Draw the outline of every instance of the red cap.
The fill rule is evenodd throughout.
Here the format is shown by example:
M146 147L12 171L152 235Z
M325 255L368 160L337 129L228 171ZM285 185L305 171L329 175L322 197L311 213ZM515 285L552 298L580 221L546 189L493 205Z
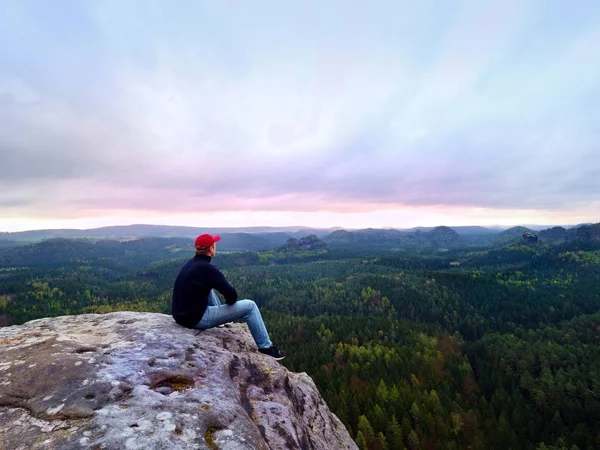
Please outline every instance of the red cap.
M211 246L216 242L220 241L220 236L213 236L209 234L204 234L199 236L198 236L195 241L195 246L198 247L203 248L207 248Z

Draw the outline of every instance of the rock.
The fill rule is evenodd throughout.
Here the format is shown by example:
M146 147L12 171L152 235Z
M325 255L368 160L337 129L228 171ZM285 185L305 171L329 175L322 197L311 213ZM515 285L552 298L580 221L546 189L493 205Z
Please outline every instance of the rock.
M245 324L236 324L228 328L199 331L180 327L167 314L120 312L102 315L92 314L41 319L0 330L0 449L114 449L118 448L131 449L357 449L340 420L329 409L308 374L289 372L283 365L258 352Z
M534 232L530 231L526 231L522 233L522 241L526 243L534 243L538 242L538 238L536 234Z
M307 251L318 250L327 248L327 244L321 240L315 235L311 234L302 238L298 240L294 238L289 238L284 245L276 250L285 252L296 251Z

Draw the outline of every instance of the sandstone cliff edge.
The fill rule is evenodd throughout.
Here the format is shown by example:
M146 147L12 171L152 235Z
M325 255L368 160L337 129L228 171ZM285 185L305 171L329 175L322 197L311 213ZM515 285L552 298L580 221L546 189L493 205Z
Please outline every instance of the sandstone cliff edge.
M227 328L204 331L188 330L175 324L170 316L153 313L120 312L102 315L91 314L40 319L18 326L0 328L0 449L114 449L118 448L135 449L355 449L356 446L339 420L328 408L310 377L304 373L293 373L267 356L258 353L245 324L235 324Z

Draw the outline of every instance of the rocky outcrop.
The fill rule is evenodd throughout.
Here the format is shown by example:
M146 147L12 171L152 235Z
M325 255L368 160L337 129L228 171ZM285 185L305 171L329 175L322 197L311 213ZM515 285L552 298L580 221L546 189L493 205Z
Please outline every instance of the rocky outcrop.
M276 250L288 252L291 251L308 251L324 249L327 247L327 244L318 238L316 235L312 234L304 237L300 239L290 238L285 242L287 243Z
M538 238L537 236L534 232L530 231L526 231L522 233L522 242L527 243L529 244L538 242Z
M245 324L235 324L227 328L202 331L186 329L175 324L170 316L153 313L120 312L103 315L66 316L35 320L22 325L0 328L0 448L5 449L193 449L355 449L356 446L339 420L328 408L310 377L304 373L293 373L269 357L258 353Z

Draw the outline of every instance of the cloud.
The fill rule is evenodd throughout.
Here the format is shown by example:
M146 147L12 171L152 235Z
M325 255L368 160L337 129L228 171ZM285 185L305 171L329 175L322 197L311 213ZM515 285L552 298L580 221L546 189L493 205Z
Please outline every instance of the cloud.
M460 3L452 8L435 3L382 2L351 8L333 4L303 3L288 11L283 6L241 5L233 11L217 3L190 2L175 10L159 2L100 3L74 6L67 16L36 11L36 3L10 6L0 21L0 39L13 45L0 48L0 210L15 217L39 212L69 215L76 211L148 211L178 213L203 205L214 210L309 211L362 212L425 206L431 207L565 210L600 201L598 144L600 125L600 26L588 18L600 9L591 1L573 18L550 30L536 20L540 13L553 20L561 8L535 2Z
M0 80L0 104L14 103L19 104L29 104L37 102L40 98L38 94L20 79L16 78Z

